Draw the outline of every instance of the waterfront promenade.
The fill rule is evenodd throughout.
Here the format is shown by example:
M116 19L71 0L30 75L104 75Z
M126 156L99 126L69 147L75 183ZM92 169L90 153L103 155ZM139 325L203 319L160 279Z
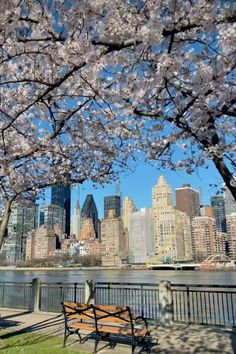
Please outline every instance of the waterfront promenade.
M231 354L236 353L236 332L229 328L216 327L210 326L190 325L186 325L176 323L172 325L164 326L150 322L150 327L152 328L153 342L158 338L158 344L153 346L152 353L169 354L208 354L212 353L227 354ZM0 328L0 350L2 354L7 353L7 349L1 346L1 341L11 337L16 337L15 343L17 347L17 338L23 331L30 332L40 335L41 340L49 336L59 336L62 344L64 322L64 318L62 314L58 313L50 313L36 312L32 313L25 311L6 309L1 309ZM74 340L78 339L74 335L69 342L68 353L79 352L88 353L92 353L94 346L94 341L88 341L84 344L80 344ZM105 348L98 351L102 354L129 354L131 351L130 346L118 344L112 349ZM140 353L142 348L137 348L136 353ZM24 353L27 353L27 348L22 348ZM101 348L105 343L101 342ZM41 354L39 351L37 354Z

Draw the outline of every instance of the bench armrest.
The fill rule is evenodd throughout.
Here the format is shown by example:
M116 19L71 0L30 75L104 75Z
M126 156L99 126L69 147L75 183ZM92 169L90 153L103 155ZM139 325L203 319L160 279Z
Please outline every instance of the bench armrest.
M139 322L140 320L144 322L146 330L147 328L148 330L148 323L146 319L147 318L145 318L142 316L137 316L134 321L135 321L135 323Z

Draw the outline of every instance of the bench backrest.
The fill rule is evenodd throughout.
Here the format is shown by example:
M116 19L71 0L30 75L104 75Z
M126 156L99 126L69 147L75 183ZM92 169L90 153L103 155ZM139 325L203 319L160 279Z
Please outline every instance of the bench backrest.
M94 321L94 311L92 307L92 305L83 304L71 302L64 302L62 303L63 309L63 311L66 319L68 320L72 319L79 320Z
M131 324L132 322L132 316L130 308L127 306L119 306L99 305L93 305L94 312L96 320L98 324L110 322L111 323L121 324L124 325Z
M133 320L131 311L128 306L121 306L99 305L85 304L70 302L63 302L62 305L64 314L67 320L73 319L78 320L83 320L87 322L94 321L98 324L105 323L113 323L125 325L126 324L132 324Z

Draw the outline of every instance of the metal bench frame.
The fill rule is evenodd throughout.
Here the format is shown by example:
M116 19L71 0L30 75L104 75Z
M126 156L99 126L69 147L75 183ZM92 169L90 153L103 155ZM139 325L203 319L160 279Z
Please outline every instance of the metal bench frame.
M95 335L95 340L94 353L97 353L100 340L108 339L111 347L122 338L128 339L132 348L132 354L133 354L136 346L139 345L143 345L148 353L150 350L150 330L148 330L148 325L147 321L143 316L133 317L130 307L117 306L118 310L111 310L111 306L101 305L89 305L67 302L71 304L69 306L66 301L62 303L65 322L65 326L63 346L65 348L67 339L71 335L76 333L79 337L80 343L83 343L88 336ZM88 335L82 339L80 332L81 329L79 325L80 323L93 325L93 327ZM136 327L140 323L144 324L143 335L138 335L139 328ZM75 316L72 323L76 323L77 329L70 325L70 316ZM77 314L85 317L84 321L78 317L78 320L75 318ZM112 329L116 330L120 329L121 332L115 333ZM65 307L72 310L70 312L66 311ZM102 322L107 320L109 324ZM114 316L117 320L117 322L114 321ZM112 321L108 321L110 317Z

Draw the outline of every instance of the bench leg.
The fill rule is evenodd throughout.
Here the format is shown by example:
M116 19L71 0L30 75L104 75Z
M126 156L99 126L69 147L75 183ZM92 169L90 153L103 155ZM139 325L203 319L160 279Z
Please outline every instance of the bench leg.
M63 347L67 346L66 345L66 342L69 335L70 334L66 334L65 332L64 336Z
M76 332L79 337L80 341L81 344L82 342L82 338L79 332L79 330L76 331Z
M94 353L97 353L97 349L99 341L100 341L100 337L98 335L95 340Z
M135 344L132 344L132 354L134 353L136 346Z
M67 331L65 327L64 334L63 347L67 346L66 345L67 335Z

